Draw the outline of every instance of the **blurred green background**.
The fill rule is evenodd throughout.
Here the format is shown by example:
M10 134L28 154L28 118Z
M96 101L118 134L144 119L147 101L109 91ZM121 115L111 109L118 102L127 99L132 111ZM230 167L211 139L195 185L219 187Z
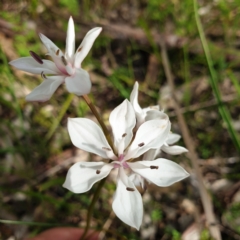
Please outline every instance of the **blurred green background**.
M38 53L44 59L46 51L39 38L38 33L43 33L64 51L65 46L66 30L69 16L74 17L77 47L88 30L96 26L103 26L103 31L95 42L82 67L89 71L93 85L91 96L107 124L109 112L131 94L134 82L138 81L140 85L139 102L142 107L159 104L170 117L172 124L172 131L181 134L175 113L161 59L160 39L165 40L170 60L178 101L194 140L205 184L212 196L216 215L220 223L223 239L240 239L240 164L239 159L240 145L239 140L240 122L240 5L238 0L198 0L198 11L194 12L193 0L131 0L111 0L92 1L88 0L16 1L0 0L0 9L0 161L0 239L7 239L14 235L18 239L35 235L43 230L56 225L73 226L84 226L88 207L95 188L84 194L74 194L61 187L67 171L74 162L97 159L72 146L66 127L68 117L88 117L94 119L83 100L66 92L64 85L59 88L49 102L41 103L30 103L25 101L25 96L42 81L41 77L25 73L11 67L7 62L28 55L30 50ZM92 227L101 231L103 226L108 226L101 239L183 239L189 232L190 227L197 229L195 211L190 206L197 206L200 219L204 218L196 181L187 155L173 156L163 155L167 158L182 164L191 174L190 178L169 188L158 188L150 185L148 190L143 196L145 212L143 224L140 231L133 230L111 214L111 198L115 190L114 175L107 181L93 216ZM207 61L200 35L205 34L212 61ZM200 239L210 239L202 219L202 230L198 235ZM200 33L196 23L195 13L199 15L203 27ZM3 220L10 220L10 224L6 224ZM184 145L182 139L178 145Z

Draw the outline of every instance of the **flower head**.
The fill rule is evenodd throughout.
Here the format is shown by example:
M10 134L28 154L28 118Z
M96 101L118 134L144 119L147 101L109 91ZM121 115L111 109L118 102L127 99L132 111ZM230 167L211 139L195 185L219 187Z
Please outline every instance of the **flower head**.
M132 91L130 96L130 100L133 106L134 110L136 114L137 121L137 125L140 126L145 122L151 120L156 119L160 119L164 118L166 114L162 111L159 110L159 106L148 107L143 109L140 106L138 102L138 82L135 82L134 87ZM165 142L160 148L156 150L154 149L147 152L144 157L150 160L150 159L154 159L156 156L161 150L169 154L174 155L176 155L187 152L189 151L185 148L180 146L175 145L173 146L168 146L177 142L181 137L180 135L170 132L169 133L168 137Z
M47 55L51 57L53 61L42 59L34 52L30 51L30 57L24 57L10 62L11 65L21 70L35 74L41 74L44 81L29 94L25 97L27 101L46 101L50 99L52 95L61 84L65 82L68 91L79 96L84 95L89 93L91 89L91 81L88 72L81 68L81 64L84 59L90 50L95 40L103 28L98 27L91 29L84 38L81 44L75 52L75 36L74 23L72 17L70 17L68 24L66 43L66 49L65 54L49 39L44 34L39 34L41 40L48 51Z
M68 130L72 141L75 146L86 151L96 154L106 159L111 159L111 163L99 162L81 162L74 164L69 170L65 182L63 186L71 191L75 193L82 193L88 191L94 183L106 177L112 169L118 170L117 187L114 196L112 206L115 213L122 221L138 230L142 222L143 212L143 208L141 196L136 187L135 182L130 175L134 173L151 182L159 186L168 186L187 177L188 173L179 165L166 159L160 158L153 161L143 160L142 162L135 159L142 155L150 149L157 149L161 147L167 139L170 129L170 121L165 113L165 118L146 121L138 128L135 134L132 134L136 124L136 119L134 109L129 101L126 100L113 110L110 115L109 120L112 129L114 140L114 149L109 145L102 131L98 125L90 120L82 118L77 118L69 119L68 124Z

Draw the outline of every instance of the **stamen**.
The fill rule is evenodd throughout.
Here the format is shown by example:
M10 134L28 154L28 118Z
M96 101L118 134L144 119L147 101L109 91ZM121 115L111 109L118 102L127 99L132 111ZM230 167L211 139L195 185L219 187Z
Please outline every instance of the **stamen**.
M136 190L133 188L127 187L126 189L127 191L131 191L132 192Z
M60 51L59 48L56 52L57 57L58 56Z
M106 147L102 147L102 149L108 151L113 151L111 149Z
M79 53L82 49L82 48L81 46L78 50Z
M43 64L43 62L41 58L40 59L40 55L39 57L35 52L31 51L29 51L30 54L39 64Z
M160 167L156 166L150 166L150 169L158 169Z
M64 65L67 66L67 62L64 56L62 56L61 59Z
M97 169L96 174L100 174L100 172L102 171L98 170Z
M41 73L42 78L47 79L47 78L43 71Z
M143 142L137 145L140 147L141 147L145 145L145 143Z
M124 133L122 136L123 139L127 134L128 133Z

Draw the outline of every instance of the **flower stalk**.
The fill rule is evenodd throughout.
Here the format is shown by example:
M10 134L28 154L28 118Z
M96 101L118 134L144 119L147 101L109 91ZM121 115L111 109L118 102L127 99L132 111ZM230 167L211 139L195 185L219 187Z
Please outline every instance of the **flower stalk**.
M90 223L92 216L95 204L97 201L99 197L101 190L104 185L107 178L103 178L105 179L102 179L99 183L95 192L92 200L90 205L88 209L87 218L87 222L85 227L84 232L80 239L80 240L84 240L86 238L90 225Z

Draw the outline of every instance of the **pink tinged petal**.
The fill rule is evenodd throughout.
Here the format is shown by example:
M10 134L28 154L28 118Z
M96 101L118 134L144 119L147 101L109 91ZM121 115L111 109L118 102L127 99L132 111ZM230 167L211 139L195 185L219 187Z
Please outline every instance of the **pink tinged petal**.
M114 166L110 164L106 164L102 162L78 162L73 165L69 170L67 174L66 179L63 185L63 187L64 187L71 191L75 193L82 193L88 191L93 185L95 183L106 177L109 173L113 167Z
M131 140L133 135L132 131L136 123L135 115L134 110L130 102L126 99L117 107L111 112L109 119L110 125L111 125L114 137L115 145L118 149L120 155L126 147L127 147Z
M140 126L137 132L134 140L130 146L127 153L125 157L125 161L126 160L130 158L136 158L144 153L150 149L157 149L161 147L163 145L167 138L170 131L170 129L171 125L169 120L168 119L164 120L162 119L160 120L151 120L144 123Z
M72 17L69 18L67 33L66 44L66 51L65 55L66 59L72 62L75 51L75 34L74 23Z
M176 155L188 152L189 151L185 148L180 146L171 146L163 145L161 148L161 150L165 152L166 153L173 155Z
M86 35L83 40L81 44L78 48L75 55L75 61L74 65L76 68L80 68L82 62L90 50L95 40L98 36L102 30L102 28L101 27L98 27L91 29Z
M160 158L153 161L144 161L132 163L128 163L130 168L135 172L139 174L146 179L151 182L161 187L166 187L171 185L179 181L184 179L190 175L179 165L172 161L166 159Z
M143 208L142 199L140 194L133 183L129 179L126 175L123 168L119 168L119 173L117 187L115 194L113 198L113 202L112 206L113 210L119 219L123 221L125 223L139 230L140 227L142 222L143 214Z
M68 121L68 129L71 140L74 145L79 148L88 152L90 152L98 155L106 159L108 158L108 156L106 152L108 151L112 152L112 150L107 141L100 127L94 122L88 119L82 118L69 118ZM104 149L108 149L107 151Z
M166 142L167 144L171 145L175 143L180 140L181 136L179 134L171 133L170 133Z
M60 72L53 62L48 60L42 60L43 62L43 64L38 63L34 58L30 57L23 57L9 62L9 64L17 68L18 69L31 73L36 74L40 74L43 72L46 74L59 74Z
M81 96L89 93L91 89L91 84L90 77L87 71L86 71L82 69L76 69L76 71L74 75L67 77L66 77L65 81L67 90L72 93L77 94L75 95Z
M50 99L53 94L56 90L64 81L64 77L60 76L51 76L49 77L48 77L37 87L29 94L26 96L26 100L29 101L35 101L44 102Z

